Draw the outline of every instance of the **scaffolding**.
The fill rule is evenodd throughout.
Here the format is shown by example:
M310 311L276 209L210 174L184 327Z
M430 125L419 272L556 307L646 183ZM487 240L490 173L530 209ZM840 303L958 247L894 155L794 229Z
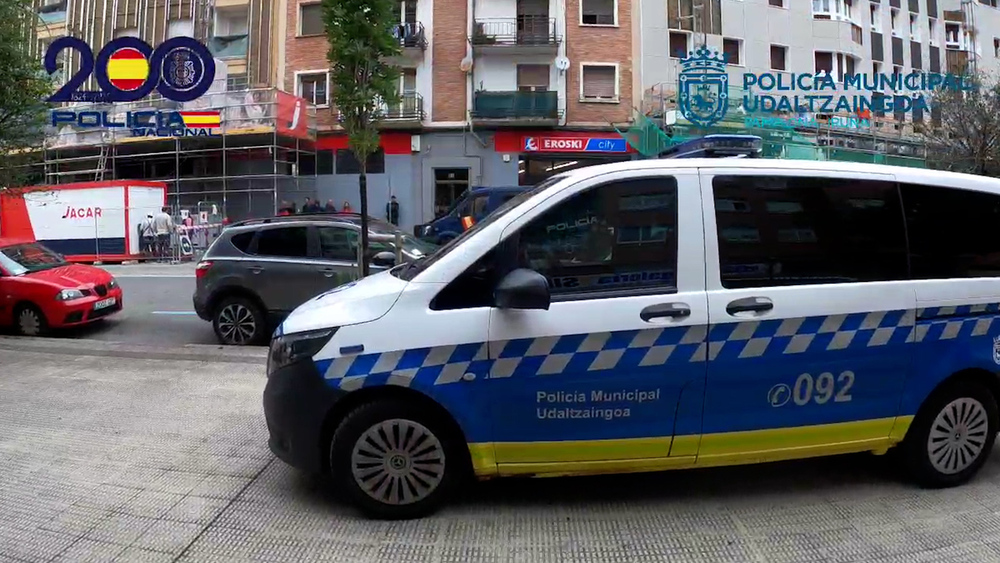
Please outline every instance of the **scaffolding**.
M767 113L748 112L742 107L743 89L738 87L729 88L729 108L722 120L710 128L699 127L686 121L679 110L676 83L662 83L644 93L642 108L634 111L632 128L620 132L638 152L648 157L654 157L672 146L703 135L723 133L745 133L759 135L764 141L763 156L773 158L828 160L881 163L913 167L925 167L926 155L922 134L923 124L884 116L873 116L862 119L853 114Z
M209 130L213 136L134 136L133 129L126 127L81 127L76 123L48 129L43 150L42 173L46 185L99 180L158 180L168 184L168 205L177 210L201 211L210 209L231 221L275 215L281 201L296 201L315 195L316 109L304 100L273 88L209 92L193 102L179 103L159 98L120 104L73 104L58 109L79 112L98 112L110 122L128 123L129 116L141 111L220 112L221 127Z

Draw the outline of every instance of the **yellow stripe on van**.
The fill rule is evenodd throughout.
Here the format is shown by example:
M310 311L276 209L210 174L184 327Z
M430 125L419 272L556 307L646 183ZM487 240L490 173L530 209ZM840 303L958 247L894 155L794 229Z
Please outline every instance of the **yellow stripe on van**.
M481 478L520 475L552 476L657 471L672 469L758 463L869 451L880 452L900 442L914 417L900 417L810 426L712 434L661 438L544 442L489 443L469 444L475 474Z

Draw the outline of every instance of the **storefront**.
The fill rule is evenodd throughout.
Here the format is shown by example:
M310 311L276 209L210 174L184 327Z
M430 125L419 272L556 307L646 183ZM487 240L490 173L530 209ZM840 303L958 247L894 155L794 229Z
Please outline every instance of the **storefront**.
M535 185L556 174L593 165L632 160L638 154L623 138L615 133L595 132L569 132L559 131L533 132L498 132L494 139L494 147L497 152L508 154L517 153L517 174L516 185L525 186Z

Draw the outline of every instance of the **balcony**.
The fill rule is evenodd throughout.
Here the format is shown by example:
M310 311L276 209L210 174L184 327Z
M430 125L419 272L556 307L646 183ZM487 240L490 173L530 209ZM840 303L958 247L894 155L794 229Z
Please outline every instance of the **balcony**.
M518 54L531 55L536 54L547 55L556 53L562 38L556 34L556 20L547 16L535 16L528 15L507 19L484 19L476 20L470 41L476 54L491 52L507 54Z
M557 125L560 117L557 92L550 91L540 92L496 91L479 91L474 94L472 117L473 121L482 124L525 125L529 126L544 125Z
M381 128L406 128L419 126L421 122L425 119L425 115L422 96L415 92L403 92L395 103L391 104L383 105L383 115L381 123Z
M423 58L427 45L424 27L422 23L416 22L397 24L394 29L394 34L399 41L401 49L400 54L387 59L388 62L401 66L414 66L420 63Z
M226 36L216 36L211 38L208 47L213 56L220 59L242 58L246 58L248 50L249 36L245 34L240 35Z

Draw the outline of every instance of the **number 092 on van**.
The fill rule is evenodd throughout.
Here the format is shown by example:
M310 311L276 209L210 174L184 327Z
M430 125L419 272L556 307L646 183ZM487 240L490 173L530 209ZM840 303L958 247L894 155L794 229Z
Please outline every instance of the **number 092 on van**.
M1000 354L1000 248L993 230L1000 219L1000 181L972 176L874 165L737 159L667 159L596 166L559 175L515 197L433 254L321 294L296 309L273 335L264 400L270 447L281 460L309 472L327 472L365 514L382 518L415 517L433 512L464 477L549 476L652 471L761 462L898 448L904 469L921 485L948 486L968 481L986 461L997 433Z

